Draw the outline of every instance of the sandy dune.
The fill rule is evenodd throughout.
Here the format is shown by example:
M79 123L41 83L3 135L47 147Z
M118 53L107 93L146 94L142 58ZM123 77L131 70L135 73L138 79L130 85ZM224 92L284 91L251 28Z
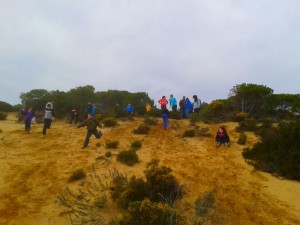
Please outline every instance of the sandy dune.
M68 218L62 214L62 210L57 203L57 196L63 192L67 186L73 185L67 181L72 172L78 169L84 169L88 174L94 167L100 177L107 178L110 170L116 169L128 175L142 176L146 165L151 159L159 159L161 163L173 168L173 173L184 187L185 193L183 198L178 202L178 206L187 217L191 217L194 211L193 207L195 199L208 191L214 190L216 200L215 215L221 219L212 222L212 224L251 225L265 225L300 224L300 183L280 179L265 173L255 171L250 165L246 164L241 154L243 147L235 143L239 135L234 130L236 123L224 123L232 140L230 148L221 147L217 149L214 145L214 138L181 138L183 132L191 127L188 120L171 121L168 131L162 129L162 123L160 119L158 125L153 127L149 135L135 135L131 131L142 123L142 119L136 117L134 121L120 122L116 128L103 128L103 139L97 140L92 136L90 146L85 150L81 150L85 135L85 128L78 129L62 121L55 121L45 138L41 137L42 124L34 125L30 135L25 134L23 124L16 123L14 115L10 115L7 121L0 121L0 179L0 224L7 225L65 225L70 224ZM143 144L142 148L137 151L141 162L132 167L127 166L116 161L115 155L119 150L129 149L131 142L141 140ZM109 163L104 163L96 158L105 154L106 150L104 143L108 140L112 141L117 140L121 143L117 150L112 150L113 156ZM213 136L220 125L198 123L199 128L208 127L210 132ZM248 138L247 146L252 146L258 139L252 134L247 132ZM98 143L102 144L97 147Z

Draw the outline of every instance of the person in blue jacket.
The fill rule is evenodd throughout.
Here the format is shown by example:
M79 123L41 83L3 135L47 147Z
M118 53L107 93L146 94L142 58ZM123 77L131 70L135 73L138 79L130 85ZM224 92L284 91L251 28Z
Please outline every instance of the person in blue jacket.
M185 110L186 118L189 118L189 116L193 109L193 106L190 100L188 99L190 98L186 98L185 101Z
M125 107L127 108L125 108L127 113L129 116L133 116L133 107L130 103Z

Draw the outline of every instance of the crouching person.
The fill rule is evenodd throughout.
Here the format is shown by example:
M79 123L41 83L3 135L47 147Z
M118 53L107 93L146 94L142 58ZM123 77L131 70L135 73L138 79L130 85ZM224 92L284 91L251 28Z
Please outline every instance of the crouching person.
M224 144L225 147L229 147L230 138L229 137L225 129L226 128L220 127L216 135L216 146L218 147L222 144Z
M87 132L83 147L81 148L83 149L87 147L89 143L89 138L90 140L91 135L93 135L98 139L100 139L102 135L101 131L99 130L98 132L97 127L101 128L102 127L100 123L90 114L88 114L88 118L86 119L80 124L76 127L78 128L86 126L87 128Z

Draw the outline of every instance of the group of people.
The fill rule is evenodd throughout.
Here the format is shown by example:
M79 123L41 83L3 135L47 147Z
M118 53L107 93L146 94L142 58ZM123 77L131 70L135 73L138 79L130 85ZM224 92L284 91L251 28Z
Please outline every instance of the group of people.
M90 137L93 135L98 139L100 139L102 135L101 131L96 129L97 127L101 128L103 126L95 118L95 105L88 101L88 105L86 109L86 113L85 120L77 126L79 111L79 107L72 109L71 114L70 125L74 121L78 128L83 127L87 127L87 131L85 140L82 149L86 148L88 146ZM188 118L191 112L199 113L200 108L201 104L201 100L195 95L193 97L194 101L190 103L189 99L184 96L179 102L179 106L180 118L184 117ZM158 102L161 106L163 122L164 129L167 129L168 125L169 110L167 109L167 105L169 104L173 112L177 112L177 101L171 93L169 102L164 95ZM45 137L48 128L49 130L54 119L55 114L53 105L53 101L48 101L45 107L44 114L44 121L42 133L44 135L41 137ZM223 143L227 148L229 145L230 139L224 127L220 127L217 133L215 138L217 148ZM24 117L25 127L25 132L30 134L31 124L35 117L35 115L31 107L27 110L21 111ZM133 115L133 106L130 104L128 104L125 109L128 115ZM146 106L146 111L148 112L152 109L148 102Z
M189 118L190 113L194 112L198 114L199 114L201 104L201 100L196 96L198 95L193 95L193 101L190 101L190 99L184 96L182 98L179 102L179 107L180 119L185 118ZM162 111L163 110L166 109L168 104L173 112L177 112L178 110L178 106L176 98L171 93L169 100L169 102L166 98L166 96L162 96L162 98L158 100L158 102L161 106Z

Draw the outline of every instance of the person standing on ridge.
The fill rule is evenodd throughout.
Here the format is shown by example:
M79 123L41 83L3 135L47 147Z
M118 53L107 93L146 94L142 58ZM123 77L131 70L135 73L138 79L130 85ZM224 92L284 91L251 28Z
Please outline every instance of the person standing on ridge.
M198 99L197 95L193 95L194 102L193 103L193 109L196 114L199 115L200 108L201 104L201 100L199 99Z
M170 96L170 99L169 100L170 106L173 112L176 112L177 110L177 101L175 97L174 98L172 93Z
M164 129L166 130L168 126L168 124L169 110L166 108L162 110L163 125Z
M180 118L181 120L184 116L185 118L185 110L186 108L185 99L186 101L185 96L183 96L183 98L179 101L179 105L180 111L179 110L180 114Z
M126 107L125 109L128 115L129 116L133 116L133 106L129 103Z
M168 104L168 101L165 96L161 96L163 97L159 100L158 101L158 102L161 106L162 111L164 108L165 110Z

